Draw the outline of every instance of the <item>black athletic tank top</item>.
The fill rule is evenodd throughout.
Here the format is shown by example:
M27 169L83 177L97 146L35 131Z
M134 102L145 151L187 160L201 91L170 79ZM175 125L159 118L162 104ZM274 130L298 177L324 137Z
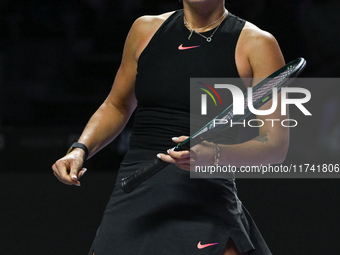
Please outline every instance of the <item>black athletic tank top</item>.
M189 135L190 125L190 78L197 77L211 78L216 77L239 77L235 61L235 51L237 42L245 21L229 13L215 33L211 42L207 42L205 38L195 33L188 39L190 32L185 26L183 20L184 10L178 10L163 23L139 57L135 89L135 93L138 103L134 118L130 146L151 149L160 149L164 150L173 147L172 136ZM235 142L236 134L229 130L230 143ZM201 33L205 36L210 36L213 30ZM183 50L178 48L196 46L200 47ZM226 102L227 106L233 102Z

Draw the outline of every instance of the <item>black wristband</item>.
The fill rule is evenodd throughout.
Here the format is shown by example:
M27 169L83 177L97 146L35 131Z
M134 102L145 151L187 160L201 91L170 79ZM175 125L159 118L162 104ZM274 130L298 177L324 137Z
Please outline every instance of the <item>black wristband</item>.
M74 142L67 152L67 154L71 152L74 148L79 148L83 149L85 153L84 160L85 161L88 157L88 149L86 145L82 143Z

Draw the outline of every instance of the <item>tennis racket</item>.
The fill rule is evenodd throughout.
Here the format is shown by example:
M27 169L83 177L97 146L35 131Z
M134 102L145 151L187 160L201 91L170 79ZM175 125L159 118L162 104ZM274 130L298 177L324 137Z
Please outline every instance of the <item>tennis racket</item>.
M306 65L306 61L302 58L298 58L284 66L252 88L252 102L255 109L258 109L272 98L272 89L277 87L277 93L281 92L281 88L289 85L302 71ZM248 107L248 97L246 92L244 95L244 115L234 115L233 110L233 106L232 104L199 130L187 139L175 147L174 151L188 150L192 147L198 144L219 132L230 127L230 122L237 122L241 121L250 115L251 113ZM126 177L121 180L121 187L125 193L129 193L136 187L169 164L170 163L165 162L160 159L155 157L155 159L151 161L142 168L138 170L130 176ZM224 120L223 122L228 124L215 126L215 119Z

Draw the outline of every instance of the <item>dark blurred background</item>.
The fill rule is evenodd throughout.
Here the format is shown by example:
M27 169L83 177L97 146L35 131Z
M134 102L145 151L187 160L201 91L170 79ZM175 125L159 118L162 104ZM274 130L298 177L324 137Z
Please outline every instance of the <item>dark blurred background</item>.
M107 0L0 0L0 187L1 195L0 226L1 254L87 254L112 189L118 165L127 148L129 125L115 141L85 164L89 170L82 180L82 187L69 187L58 182L52 174L51 166L79 136L87 121L108 94L120 63L125 38L134 20L141 15L156 14L181 8L181 3L175 0L152 1L144 0L111 1ZM239 179L238 184L240 197L255 219L274 254L336 254L339 249L339 229L340 179L289 179L251 180ZM229 11L272 33L279 42L287 62L301 56L307 58L308 64L303 77L339 77L340 58L340 4L335 0L229 0L226 5ZM313 96L308 108L314 117L301 116L298 110L291 109L292 118L299 120L299 126L291 130L291 144L286 163L340 163L340 87L317 86L308 87Z

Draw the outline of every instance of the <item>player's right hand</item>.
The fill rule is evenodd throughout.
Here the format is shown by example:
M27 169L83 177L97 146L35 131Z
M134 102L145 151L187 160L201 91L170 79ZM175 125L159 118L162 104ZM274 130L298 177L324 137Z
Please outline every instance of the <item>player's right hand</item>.
M87 170L86 168L83 168L84 158L84 151L80 149L76 148L72 151L72 152L66 155L62 158L56 161L54 165L52 166L53 172L57 179L63 183L69 185L81 186L79 180Z

